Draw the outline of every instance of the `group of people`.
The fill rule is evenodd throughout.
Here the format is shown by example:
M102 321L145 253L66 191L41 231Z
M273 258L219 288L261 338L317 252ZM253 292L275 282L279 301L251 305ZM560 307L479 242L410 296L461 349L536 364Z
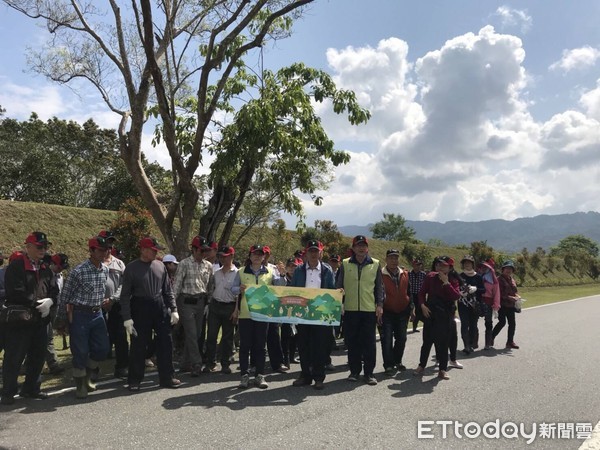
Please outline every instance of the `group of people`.
M40 388L41 373L54 329L69 335L76 397L84 400L94 389L99 365L115 347L115 377L126 378L129 391L137 392L144 377L149 354L155 355L160 387L177 388L182 383L175 375L172 331L175 327L182 335L183 344L178 373L198 377L203 372L216 372L218 358L222 374L229 374L237 339L239 347L240 388L268 388L265 376L266 354L273 371L287 372L292 362L300 362L300 373L293 386L311 386L322 391L327 371L332 369L331 356L338 335L343 335L348 357L349 381L376 385L376 334L379 329L385 374L392 375L404 370L403 359L409 322L416 333L418 321L423 321L423 345L415 375L423 374L431 348L435 346L440 378L448 379L447 366L462 368L456 357L458 337L455 313L458 307L464 351L467 355L478 348L478 317L485 317L485 349L493 348L495 338L508 321L508 348L514 349L515 313L519 311L520 299L513 276L514 265L510 260L503 263L500 276L496 276L492 259L477 265L470 255L460 261L462 273L455 272L452 257L435 257L431 271L426 273L419 258L412 261L412 272L400 266L398 249L388 249L384 265L370 255L367 236L354 236L348 258L342 259L337 254L323 260L323 243L312 239L284 263L271 264L268 245L251 245L243 264L234 264L235 249L195 236L190 245L191 255L180 261L170 254L158 259L158 252L165 249L152 236L139 240L139 258L126 265L115 254L116 235L104 229L88 241L89 258L71 270L63 283L62 271L68 267L68 257L63 254L46 255L50 243L45 233L35 231L26 237L23 250L11 254L7 268L2 270L4 305L1 310L0 349L4 349L1 404L12 404L17 391L21 397L47 398ZM255 284L342 290L343 295L341 328L318 324L281 324L253 319L244 292ZM17 379L23 365L26 379L19 389ZM498 323L492 328L493 311L498 311Z

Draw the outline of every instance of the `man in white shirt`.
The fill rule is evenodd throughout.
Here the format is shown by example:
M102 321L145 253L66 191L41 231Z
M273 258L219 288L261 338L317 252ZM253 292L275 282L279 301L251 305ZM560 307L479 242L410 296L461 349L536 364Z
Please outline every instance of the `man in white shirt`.
M231 374L230 359L233 353L233 344L234 330L239 314L237 298L231 290L238 270L233 264L235 252L234 247L222 246L218 252L222 265L214 274L214 290L212 299L210 303L207 324L208 329L206 342L207 352L207 363L205 369L208 373L216 371L216 354L218 333L221 329L221 372L225 374Z

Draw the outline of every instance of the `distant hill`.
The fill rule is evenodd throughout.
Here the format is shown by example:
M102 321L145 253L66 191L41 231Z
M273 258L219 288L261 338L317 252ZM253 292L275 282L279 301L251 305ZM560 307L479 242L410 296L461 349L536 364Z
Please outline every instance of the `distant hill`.
M475 222L451 221L444 223L425 221L415 221L407 220L406 225L412 227L416 232L416 237L425 243L432 239L439 239L445 243L452 246L463 244L467 245L475 241L485 241L495 249L510 252L516 252L521 250L525 247L531 251L540 246L546 250L558 243L564 237L575 234L581 234L600 243L600 212L579 212L571 214L551 215L541 215L529 218L521 218L511 221L498 219ZM338 226L339 230L345 235L352 236L359 234L371 236L369 228L372 224L365 226Z

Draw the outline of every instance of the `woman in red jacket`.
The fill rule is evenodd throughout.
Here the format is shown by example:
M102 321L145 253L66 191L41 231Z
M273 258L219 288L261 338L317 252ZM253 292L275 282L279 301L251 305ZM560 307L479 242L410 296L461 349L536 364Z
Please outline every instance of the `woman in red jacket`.
M500 303L501 305L498 316L498 322L493 330L493 337L496 337L508 321L508 332L506 348L511 349L519 349L519 347L514 341L514 337L516 326L515 313L517 312L516 303L521 297L518 293L517 287L513 275L515 268L513 261L508 260L502 264L502 273L498 279L500 295Z
M450 283L449 276L451 257L437 257L434 261L435 270L427 274L419 293L419 303L425 319L423 331L423 343L421 349L419 365L413 375L422 375L426 366L431 348L434 344L439 364L438 378L447 380L448 354L449 345L452 331L451 327L456 327L454 320L454 302L460 298L460 291Z

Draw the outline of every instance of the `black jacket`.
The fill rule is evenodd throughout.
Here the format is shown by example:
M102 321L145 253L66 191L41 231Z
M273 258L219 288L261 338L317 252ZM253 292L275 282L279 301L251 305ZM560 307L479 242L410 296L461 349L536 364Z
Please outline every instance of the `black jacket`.
M54 274L48 266L42 263L36 271L27 255L21 252L15 252L10 258L10 262L6 270L5 277L6 305L13 305L17 304L26 306L35 307L37 300L50 297L57 303L58 292L58 288L56 284Z

